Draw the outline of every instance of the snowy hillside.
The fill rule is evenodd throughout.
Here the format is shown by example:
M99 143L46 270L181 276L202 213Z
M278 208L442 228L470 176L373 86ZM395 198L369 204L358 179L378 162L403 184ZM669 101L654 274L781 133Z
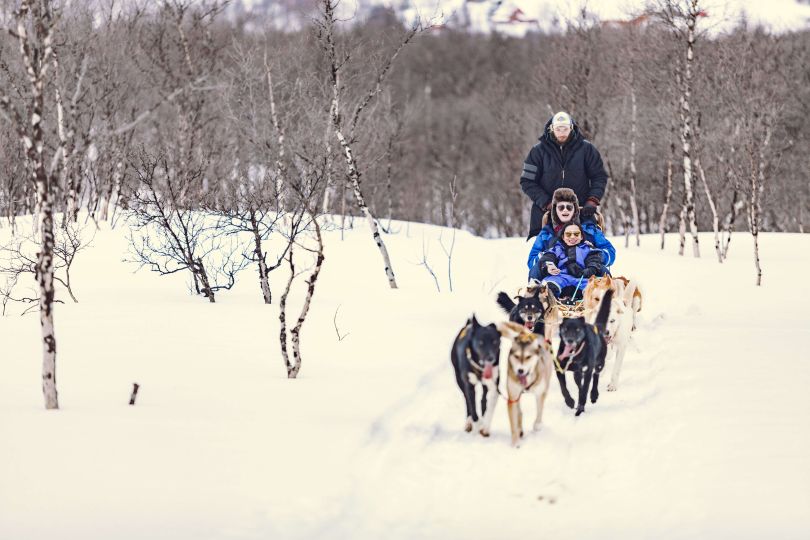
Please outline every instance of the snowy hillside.
M401 289L389 291L380 260L364 221L341 240L339 231L326 232L326 260L302 337L303 365L299 380L288 380L278 349L278 308L262 304L255 271L245 271L234 291L220 293L216 305L189 295L182 275L161 277L123 262L127 240L123 227L99 230L90 249L77 257L73 280L78 300L56 306L57 369L61 411L44 411L41 394L39 329L36 315L0 317L0 539L204 539L621 538L807 538L810 534L810 364L806 350L809 291L801 275L810 245L808 235L767 234L761 239L765 285L755 288L750 236L737 233L726 264L714 261L709 235L702 237L703 258L678 257L675 235L662 253L658 237L642 237L643 247L626 249L619 239L616 273L635 276L644 284L642 320L624 364L622 387L574 418L553 380L542 432L529 434L520 449L511 449L505 399L498 402L491 438L463 433L463 402L448 359L451 341L470 312L486 322L503 318L493 299L500 289L512 293L523 284L528 246L522 239L486 240L458 231L452 263L453 293L447 288L447 261L437 239L449 240L452 232L429 225L394 223L396 234L385 236ZM277 299L286 274L281 269L270 275ZM442 292L422 265L423 243ZM136 406L127 406L132 382L142 385ZM531 419L535 409L527 396L522 404Z
M488 33L495 31L515 36L523 36L527 31L540 30L549 32L564 28L569 20L576 20L583 4L602 21L630 20L643 11L648 2L644 0L505 0L350 0L340 3L342 16L348 18L366 19L379 7L394 9L404 20L411 21L418 15L426 19L440 20L452 26L466 28L473 32ZM766 2L755 0L701 0L709 16L708 25L715 31L721 31L734 26L742 15L751 23L778 32L806 28L810 22L810 6L797 0L773 0ZM236 13L266 13L285 28L297 28L309 3L299 0L239 0L231 4Z

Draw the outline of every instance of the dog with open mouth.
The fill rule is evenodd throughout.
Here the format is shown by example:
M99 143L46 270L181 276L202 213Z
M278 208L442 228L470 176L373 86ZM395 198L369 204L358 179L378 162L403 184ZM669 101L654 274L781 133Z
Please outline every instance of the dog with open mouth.
M591 276L583 294L586 320L592 320L596 313L606 292L611 289L613 293L610 312L604 334L607 344L607 352L606 357L608 361L612 359L612 372L610 381L607 386L607 390L611 392L618 390L621 370L624 358L631 339L631 333L634 326L634 316L636 312L632 290L627 292L625 282L610 276L599 277Z
M523 294L519 294L512 299L504 292L498 292L496 303L509 315L509 321L522 325L527 331L541 335L545 335L544 316L548 308L548 293L545 286L533 279Z
M466 409L465 431L470 432L476 427L482 436L488 437L498 395L499 377L499 363L501 331L495 324L481 325L473 314L455 338L451 351L451 362L455 371L456 381L464 397ZM481 416L478 415L475 399L475 389L478 384L482 385Z
M578 388L578 398L575 415L579 416L584 412L589 390L592 404L596 402L599 395L598 388L600 372L604 369L607 345L604 335L610 312L613 290L607 290L602 299L594 324L588 324L583 317L564 319L560 325L560 345L557 356L559 366L557 376L567 407L574 408L575 403L566 386L565 371L572 371Z
M523 436L522 415L520 404L520 396L525 393L533 394L536 399L537 413L533 428L535 432L542 428L542 418L545 400L547 396L553 369L553 358L550 342L546 341L543 336L529 331L522 325L508 321L504 326L505 331L504 335L512 341L508 357L506 390L507 394L512 446L519 447L520 440Z

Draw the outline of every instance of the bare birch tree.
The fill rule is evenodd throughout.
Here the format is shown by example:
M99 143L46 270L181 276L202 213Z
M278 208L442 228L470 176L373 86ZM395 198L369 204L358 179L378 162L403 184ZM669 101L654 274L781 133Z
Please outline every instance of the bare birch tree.
M169 166L169 160L163 155L155 157L142 150L137 159L132 161L130 166L139 181L139 187L132 195L128 211L133 232L130 236L130 247L134 262L162 275L188 271L191 275L194 291L214 303L216 292L223 289L228 290L235 285L237 273L246 267L250 259L244 255L241 244L233 239L222 238L206 213L199 209L190 209L181 205L181 194L188 192L187 185L197 183L202 170L181 172Z
M389 254L380 233L380 228L365 199L360 183L361 175L353 145L356 143L356 129L362 116L371 102L382 90L383 84L392 66L402 50L422 29L417 23L405 33L395 49L378 68L378 72L370 88L362 94L360 99L349 115L345 118L343 112L345 106L342 102L347 98L343 78L352 57L351 53L339 47L337 21L335 12L339 0L319 0L320 15L315 22L319 39L326 58L330 84L332 91L332 100L329 113L333 129L343 151L347 169L347 179L352 188L356 203L368 222L374 240L382 256L386 275L391 288L398 288Z
M25 152L27 165L36 188L37 228L40 239L40 247L35 268L39 289L39 309L43 352L42 375L42 386L46 409L59 409L56 381L56 341L54 323L54 190L60 176L64 150L59 141L47 141L43 123L46 113L45 89L53 69L54 58L53 37L58 17L50 0L22 0L13 14L14 27L8 30L17 41L28 84L26 89L19 88L20 105L12 104L8 95L0 93L0 106L11 119ZM54 148L52 156L49 160L46 151Z
M683 206L680 212L681 225L678 230L683 231L687 224L692 237L693 256L700 257L698 233L695 208L693 154L694 137L693 128L693 74L695 67L695 44L699 35L696 28L699 18L705 16L699 0L656 0L654 12L672 32L684 48L684 60L679 65L679 81L681 94L679 115L681 123L680 135L683 164L684 190ZM683 241L682 239L680 254L683 254Z

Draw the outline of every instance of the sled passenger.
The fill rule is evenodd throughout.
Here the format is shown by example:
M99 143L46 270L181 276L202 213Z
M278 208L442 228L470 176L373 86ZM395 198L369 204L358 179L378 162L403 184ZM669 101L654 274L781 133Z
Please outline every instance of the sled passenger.
M581 209L578 207L576 194L570 188L558 188L554 193L552 198L548 221L539 232L529 253L528 262L529 269L533 268L541 254L552 247L565 224L579 219L585 240L602 253L602 264L609 267L615 262L615 249L597 225L595 215L596 207L587 205Z
M608 179L600 154L594 145L583 137L578 126L566 112L557 112L546 124L538 143L531 149L524 162L520 179L521 189L532 201L529 238L536 236L541 230L541 222L544 212L551 209L552 196L556 189L563 187L570 188L575 194L578 205L588 209L587 213L594 214L605 191ZM587 215L583 212L582 221Z
M557 237L553 246L541 255L531 270L528 277L538 279L549 287L556 297L581 295L581 291L586 287L589 276L603 276L607 269L602 263L602 252L596 249L585 240L582 228L578 222L572 221L563 227L561 232Z

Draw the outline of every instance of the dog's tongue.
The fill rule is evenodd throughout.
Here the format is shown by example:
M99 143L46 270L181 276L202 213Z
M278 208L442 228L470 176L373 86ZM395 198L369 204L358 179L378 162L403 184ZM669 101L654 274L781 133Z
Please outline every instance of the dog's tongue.
M527 376L525 375L518 375L519 382L520 382L523 387L527 386Z
M565 343L563 353L561 354L559 358L562 359L568 358L574 352L575 344L569 344Z
M489 362L487 362L484 366L482 377L485 379L490 379L492 378L493 368L493 364Z
M524 327L528 330L532 330L534 326L534 324L527 321L527 322L524 323Z

